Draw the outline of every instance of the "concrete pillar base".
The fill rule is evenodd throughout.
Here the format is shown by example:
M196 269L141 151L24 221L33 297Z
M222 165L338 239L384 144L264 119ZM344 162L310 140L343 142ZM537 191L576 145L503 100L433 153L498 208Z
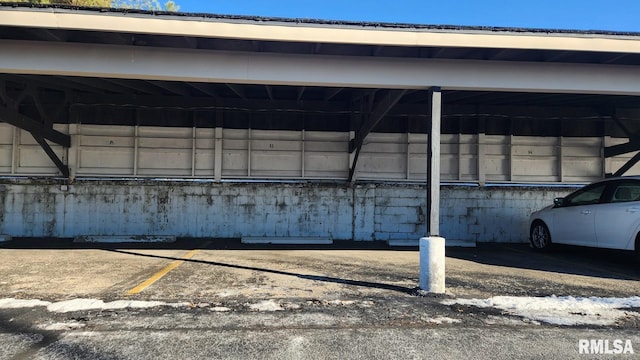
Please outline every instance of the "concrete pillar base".
M425 237L420 239L420 289L432 293L445 293L445 238L435 236Z

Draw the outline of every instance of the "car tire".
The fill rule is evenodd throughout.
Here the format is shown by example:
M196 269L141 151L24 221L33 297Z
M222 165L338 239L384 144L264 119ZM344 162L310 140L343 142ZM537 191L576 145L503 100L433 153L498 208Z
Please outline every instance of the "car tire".
M530 241L532 246L534 250L539 251L548 251L551 247L552 244L551 237L549 230L545 223L541 221L537 221L532 224L530 231Z
M640 265L640 233L636 236L635 247L635 259L637 264Z

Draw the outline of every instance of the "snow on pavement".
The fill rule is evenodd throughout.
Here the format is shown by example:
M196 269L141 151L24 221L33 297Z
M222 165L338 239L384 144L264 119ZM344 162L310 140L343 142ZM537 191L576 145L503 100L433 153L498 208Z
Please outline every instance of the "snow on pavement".
M629 318L640 318L640 296L621 298L583 297L561 296L535 297L497 296L486 299L449 299L439 301L445 305L456 305L473 306L481 308L493 308L502 310L505 314L522 317L532 323L541 322L558 325L586 325L609 326ZM176 307L189 306L189 303L167 303L159 301L147 301L121 300L106 302L96 299L75 299L57 302L5 298L0 300L0 309L10 309L36 307L46 307L49 312L65 313L75 311L98 310L113 310L129 308L147 308L165 306ZM271 299L254 303L244 304L252 311L270 312L301 308L298 304L283 304ZM458 319L452 319L442 316L429 320L437 324L449 324L458 323ZM216 307L211 310L225 312L232 310L224 307ZM350 304L347 300L339 304Z
M28 300L9 298L0 299L0 308L5 309L25 308L32 307L43 306L47 306L52 303L46 301L36 300Z
M640 317L640 313L630 308L640 308L640 297L615 298L558 296L542 297L529 297L497 296L486 299L455 299L440 301L445 305L465 305L486 308L497 308L511 315L520 316L527 319L558 325L598 325L602 326L611 325L627 317Z
M104 301L95 299L75 299L53 303L47 306L47 309L52 312L66 312L90 310L94 309L107 310L115 310L129 308L146 308L169 305L166 303L158 301L139 301L119 300L105 303ZM186 304L179 304L180 306Z
M46 307L48 311L53 312L63 313L75 311L98 310L115 310L129 308L146 308L162 306L167 306L176 307L189 305L186 303L168 303L157 301L145 301L119 300L105 303L104 301L96 299L75 299L57 302L52 302L37 300L26 300L10 298L0 299L0 309L9 309L35 307L42 306Z
M248 305L250 310L255 311L281 311L285 309L278 303L272 299L269 300L261 301L261 302L253 304L246 304Z

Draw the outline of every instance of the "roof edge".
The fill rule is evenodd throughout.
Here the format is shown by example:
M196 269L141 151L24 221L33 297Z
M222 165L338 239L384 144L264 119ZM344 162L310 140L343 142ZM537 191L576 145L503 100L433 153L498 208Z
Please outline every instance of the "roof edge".
M270 17L247 15L240 15L207 13L185 12L155 11L135 9L94 7L56 4L20 3L0 1L0 9L4 7L32 9L55 9L75 11L84 11L100 13L129 14L135 14L151 16L168 16L178 18L198 18L215 20L244 21L266 23L275 23L307 25L322 25L390 29L435 30L466 31L501 32L508 32L542 34L569 34L592 35L625 36L635 36L640 37L640 32L626 31L598 30L599 29L586 30L547 28L510 27L492 26L478 26L443 24L422 24L367 21L301 18Z
M182 36L292 42L335 43L382 46L493 48L630 53L640 53L640 33L626 33L485 27L459 27L444 25L422 25L279 18L254 17L231 15L201 14L68 6L0 2L0 25L10 26L55 29L134 33L171 36ZM118 16L118 21L114 21L114 16ZM296 31L291 31L291 27L296 27Z

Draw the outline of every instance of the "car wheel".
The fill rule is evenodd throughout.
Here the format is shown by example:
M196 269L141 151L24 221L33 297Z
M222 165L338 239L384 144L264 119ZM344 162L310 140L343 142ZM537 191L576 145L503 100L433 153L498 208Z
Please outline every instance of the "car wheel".
M548 227L542 221L537 221L532 225L530 233L530 240L532 247L536 250L541 251L545 251L550 249L552 243L551 240L551 236Z

